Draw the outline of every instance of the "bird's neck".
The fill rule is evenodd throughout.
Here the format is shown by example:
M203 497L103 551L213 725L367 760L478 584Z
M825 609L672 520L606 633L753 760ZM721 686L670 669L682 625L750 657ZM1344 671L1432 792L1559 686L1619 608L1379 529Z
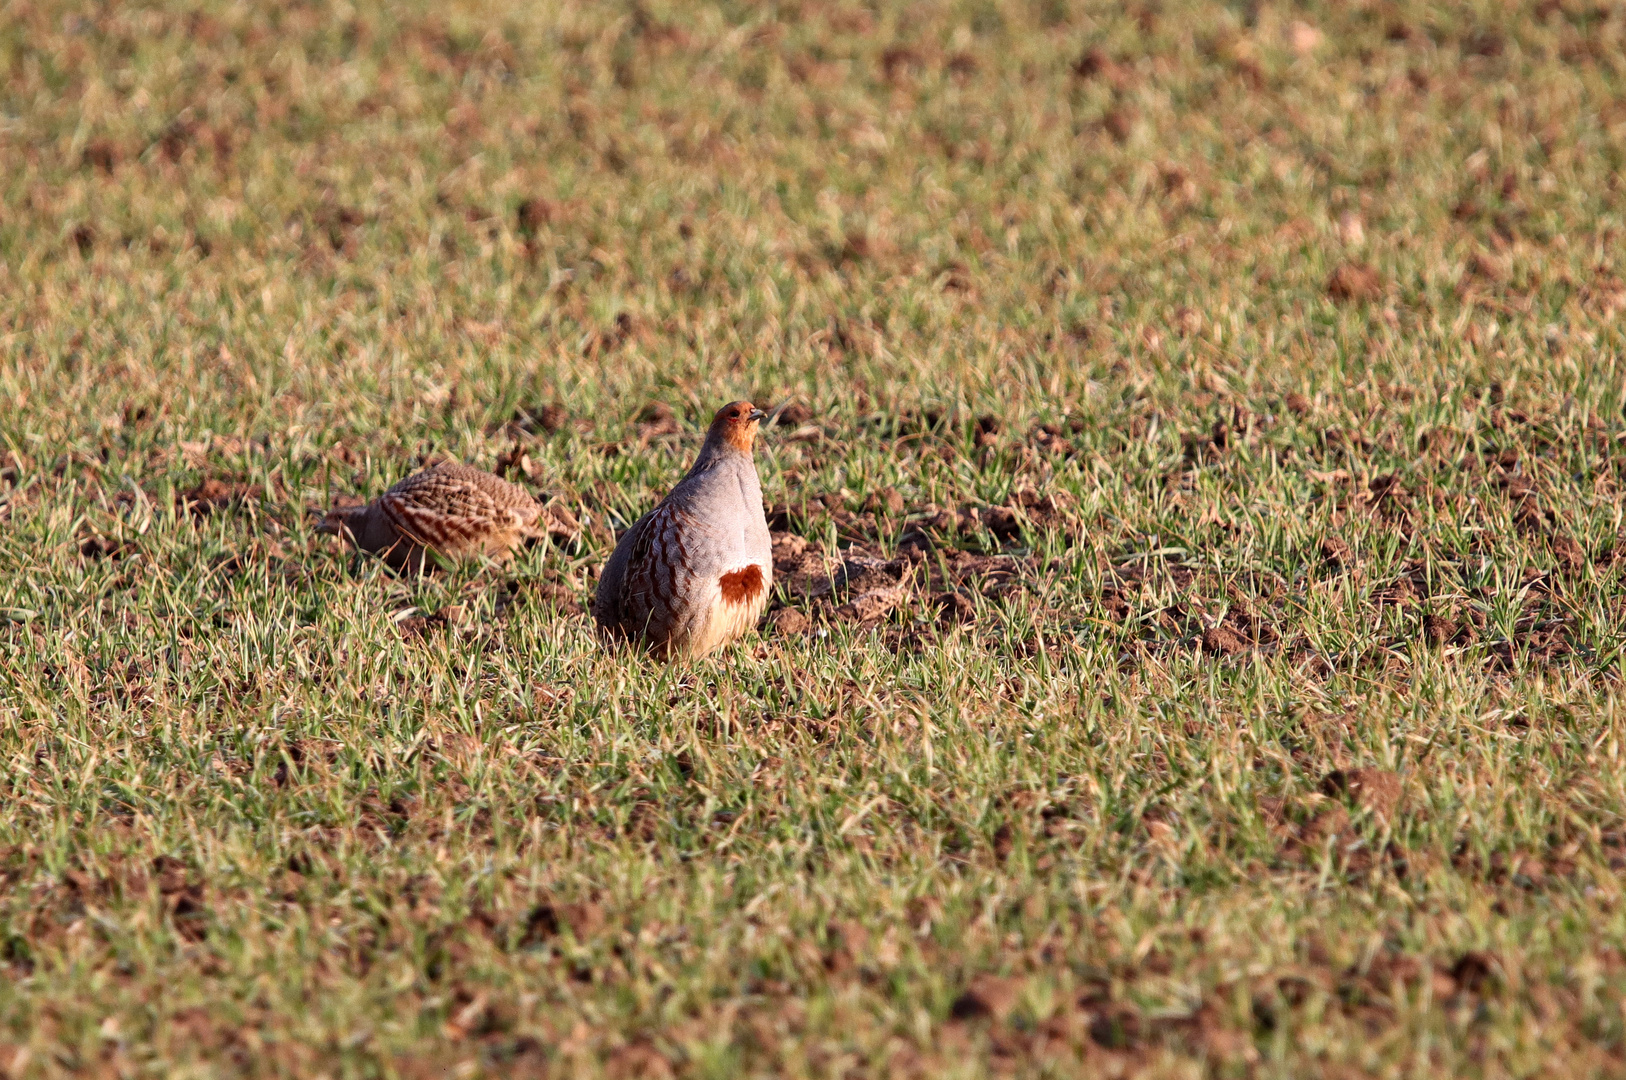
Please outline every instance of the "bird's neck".
M748 451L742 450L716 433L709 433L695 461L687 475L694 476L726 464L750 464L751 456Z

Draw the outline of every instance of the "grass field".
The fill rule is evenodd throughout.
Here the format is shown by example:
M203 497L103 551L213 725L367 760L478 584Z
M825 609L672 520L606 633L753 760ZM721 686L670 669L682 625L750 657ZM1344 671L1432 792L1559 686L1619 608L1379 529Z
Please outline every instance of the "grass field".
M1616 3L966 2L157 4L0 3L0 1069L12 1077L1444 1076L1626 1076L1626 603L1626 364L1626 8ZM739 396L786 408L759 449L782 585L762 631L705 661L669 667L601 649L582 610L614 535L680 477L714 408ZM445 456L504 470L548 501L552 535L513 561L407 579L312 532L316 512Z

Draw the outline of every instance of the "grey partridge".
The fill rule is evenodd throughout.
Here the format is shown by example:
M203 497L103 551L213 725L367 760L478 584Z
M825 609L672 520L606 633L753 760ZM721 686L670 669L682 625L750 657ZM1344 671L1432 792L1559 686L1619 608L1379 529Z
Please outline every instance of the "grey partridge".
M536 534L541 507L524 489L482 470L458 463L443 463L403 479L369 504L331 510L316 531L344 536L362 550L379 554L393 567L421 573L430 551L450 560L476 556L504 559L522 538Z
M593 615L607 637L636 640L660 658L698 657L744 634L756 623L766 603L772 582L772 550L752 450L763 412L741 400L718 410L693 466L667 497L622 535L602 572L593 604Z

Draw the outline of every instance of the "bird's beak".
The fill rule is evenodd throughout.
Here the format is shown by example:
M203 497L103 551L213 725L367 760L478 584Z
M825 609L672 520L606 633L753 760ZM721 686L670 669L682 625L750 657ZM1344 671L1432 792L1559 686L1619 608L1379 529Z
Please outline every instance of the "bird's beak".
M760 422L768 418L769 414L760 409L753 408L752 412L748 416L748 421L753 422Z

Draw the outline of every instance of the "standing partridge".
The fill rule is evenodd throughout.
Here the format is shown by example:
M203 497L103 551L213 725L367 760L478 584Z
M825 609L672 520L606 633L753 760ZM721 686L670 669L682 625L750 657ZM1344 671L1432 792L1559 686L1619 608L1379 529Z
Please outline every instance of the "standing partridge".
M607 636L640 641L660 658L698 657L745 633L755 624L766 603L773 578L772 548L751 448L764 414L747 402L733 402L717 412L693 466L667 497L622 535L602 573L593 604L593 615Z
M476 555L502 559L522 537L534 535L541 508L522 488L476 468L457 463L444 463L405 478L369 504L330 511L317 531L347 536L360 550L381 554L392 567L421 573L429 550L451 560Z

